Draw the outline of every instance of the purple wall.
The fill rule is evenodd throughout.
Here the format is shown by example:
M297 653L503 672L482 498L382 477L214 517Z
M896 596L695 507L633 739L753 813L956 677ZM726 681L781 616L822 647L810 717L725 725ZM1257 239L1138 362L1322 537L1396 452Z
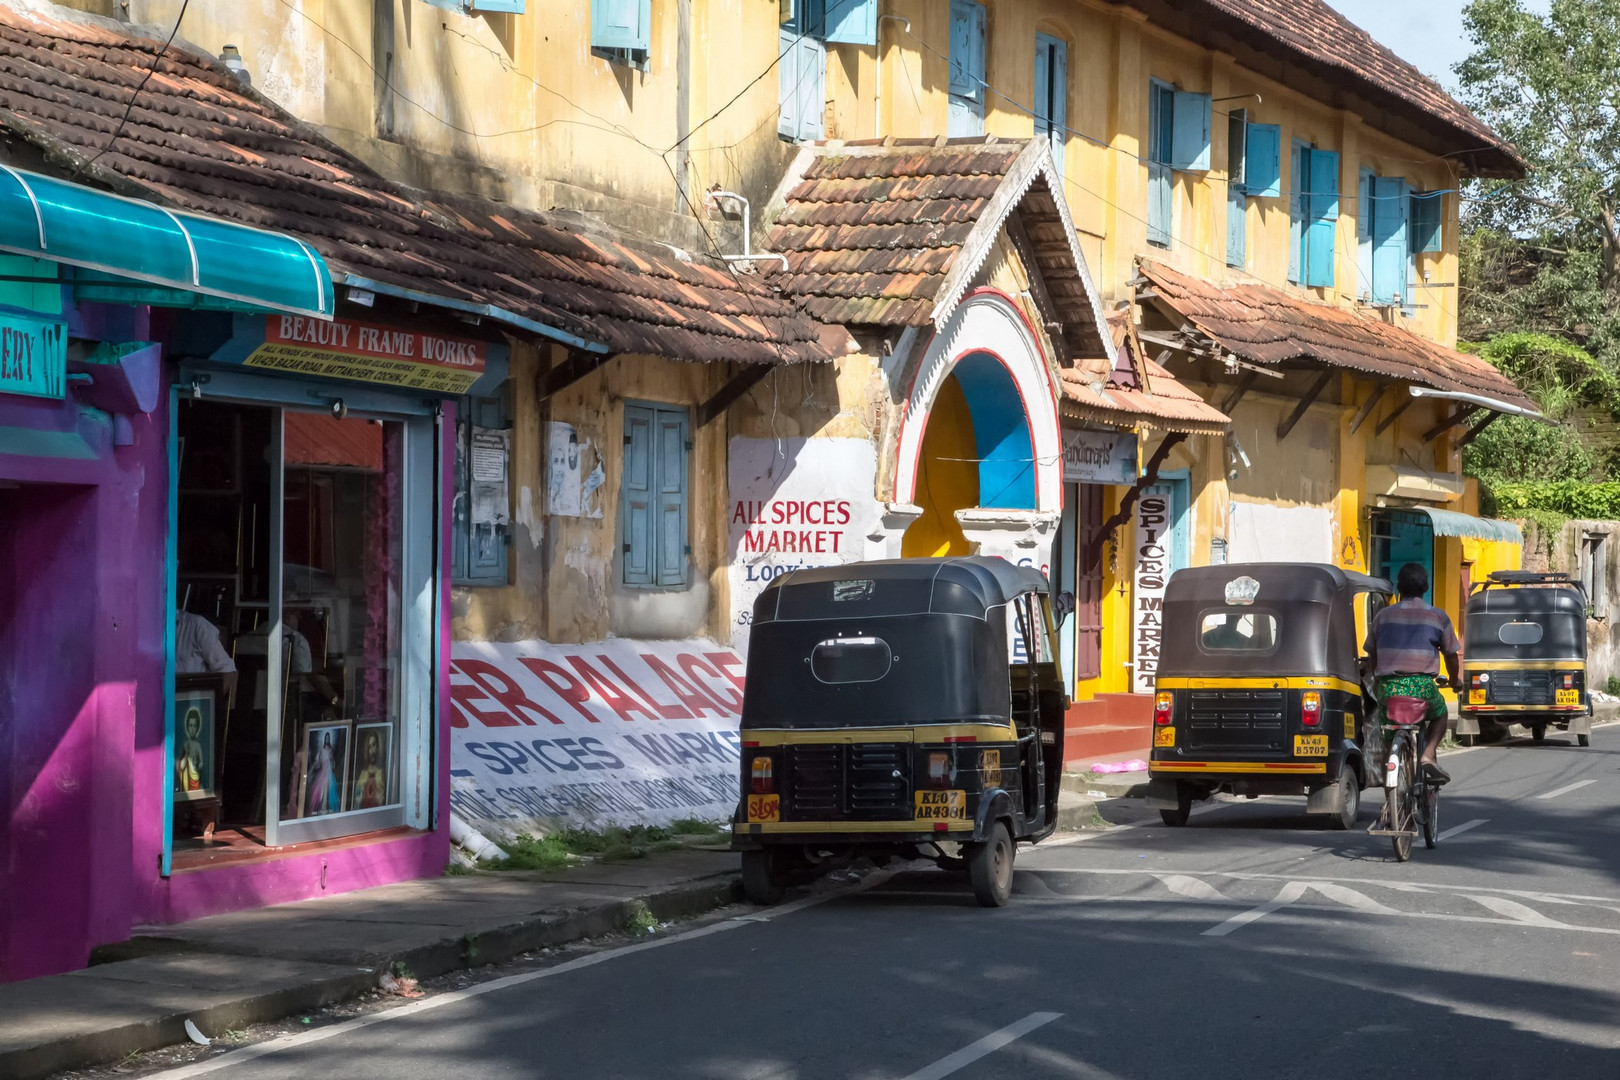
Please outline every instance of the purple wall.
M0 395L0 427L38 432L37 451L54 439L76 435L92 453L80 460L0 452L0 629L0 982L81 968L96 945L125 940L133 925L174 921L440 874L448 860L448 726L440 724L437 831L160 877L165 786L168 780L164 751L168 401L149 417L135 418L133 445L114 449L107 419L73 405ZM442 515L440 716L448 715L449 601L449 519ZM449 504L454 423L446 422L441 481Z

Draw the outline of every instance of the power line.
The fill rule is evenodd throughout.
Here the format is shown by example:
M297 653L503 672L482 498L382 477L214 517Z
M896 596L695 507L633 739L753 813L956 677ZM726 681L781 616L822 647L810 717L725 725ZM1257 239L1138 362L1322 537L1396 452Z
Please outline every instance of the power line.
M89 168L112 148L121 134L132 112L134 105L174 40L189 6L189 0L184 0L173 27L166 41L155 57L150 68L135 89L128 102L124 113L107 144L89 160L84 167Z

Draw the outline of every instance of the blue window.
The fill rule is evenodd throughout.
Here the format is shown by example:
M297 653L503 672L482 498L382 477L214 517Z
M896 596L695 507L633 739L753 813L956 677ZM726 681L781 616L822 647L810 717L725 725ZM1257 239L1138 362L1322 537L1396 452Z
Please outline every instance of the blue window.
M1281 195L1280 170L1280 125L1248 124L1245 141L1244 186L1247 196L1276 198Z
M985 99L985 7L974 0L951 0L950 10L949 99L948 134L951 138L984 135Z
M625 422L621 516L623 580L626 585L649 587L679 587L688 584L690 547L688 538L687 509L689 441L689 414L686 408L643 403L625 403Z
M1037 34L1035 52L1035 98L1033 104L1035 136L1048 139L1059 180L1063 177L1067 126L1066 110L1067 100L1067 45L1062 41L1043 34Z
M1227 234L1226 261L1228 265L1242 269L1246 264L1247 210L1248 203L1246 184L1248 124L1246 110L1234 110L1228 114L1227 193Z
M1337 228L1339 157L1337 152L1322 150L1296 139L1293 154L1293 173L1290 196L1290 281L1314 287L1333 287L1335 280L1336 232Z
M500 397L462 397L456 411L455 493L452 511L452 582L472 586L502 586L508 584L510 439L512 424L504 386Z
M1177 90L1167 83L1152 78L1149 93L1147 240L1157 246L1169 246L1172 238L1172 196L1174 171L1208 171L1210 164L1211 95Z
M614 62L641 67L646 65L650 50L651 0L591 0L591 46L593 52Z
M523 13L525 9L525 0L469 0L470 10L476 12L492 12Z
M793 141L818 140L825 137L826 81L827 43L876 45L877 0L781 0L778 73L779 91L779 135Z
M1408 184L1402 179L1378 176L1370 170L1362 169L1360 179L1358 230L1358 270L1361 278L1357 290L1359 296L1376 305L1402 305L1406 303L1411 259L1409 218L1410 204Z
M1410 241L1413 252L1430 253L1443 251L1443 192L1418 192L1410 195Z

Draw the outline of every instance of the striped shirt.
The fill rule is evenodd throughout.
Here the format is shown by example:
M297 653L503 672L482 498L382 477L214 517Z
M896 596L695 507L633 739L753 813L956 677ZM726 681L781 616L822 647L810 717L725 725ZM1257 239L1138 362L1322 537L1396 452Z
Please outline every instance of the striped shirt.
M1375 675L1412 674L1439 674L1440 654L1459 652L1461 646L1447 614L1418 597L1384 607L1374 618L1368 634L1367 649L1376 655Z

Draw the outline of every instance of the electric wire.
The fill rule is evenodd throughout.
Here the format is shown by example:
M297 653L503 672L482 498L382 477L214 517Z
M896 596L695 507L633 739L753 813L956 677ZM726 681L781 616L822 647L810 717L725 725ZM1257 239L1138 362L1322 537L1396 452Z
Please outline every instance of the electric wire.
M122 133L132 113L134 105L174 41L189 6L189 0L183 0L181 7L169 36L155 57L151 66L133 92L128 102L124 113L108 141L83 167L87 169L111 149Z

